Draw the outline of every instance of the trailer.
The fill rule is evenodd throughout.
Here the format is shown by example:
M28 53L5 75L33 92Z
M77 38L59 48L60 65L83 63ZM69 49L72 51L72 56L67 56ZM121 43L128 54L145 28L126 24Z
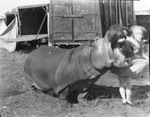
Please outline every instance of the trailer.
M76 45L81 44L98 36L103 37L111 25L115 24L119 24L128 27L132 26L132 25L136 24L136 21L134 12L133 1L126 0L120 1L122 0L50 0L49 9L49 39L50 45Z

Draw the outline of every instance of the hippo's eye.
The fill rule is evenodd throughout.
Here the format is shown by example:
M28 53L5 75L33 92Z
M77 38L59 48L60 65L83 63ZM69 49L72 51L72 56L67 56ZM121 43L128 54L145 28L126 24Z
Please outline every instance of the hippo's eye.
M126 36L125 35L121 35L120 38L122 38L126 39Z
M125 38L120 38L118 41L118 43L121 43L125 41Z

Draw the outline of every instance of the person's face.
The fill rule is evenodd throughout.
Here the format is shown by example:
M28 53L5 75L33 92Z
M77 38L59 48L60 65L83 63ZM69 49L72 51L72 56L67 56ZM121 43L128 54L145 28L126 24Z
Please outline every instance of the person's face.
M141 41L143 37L143 31L139 29L137 29L133 31L132 34L133 38L134 38L139 41Z

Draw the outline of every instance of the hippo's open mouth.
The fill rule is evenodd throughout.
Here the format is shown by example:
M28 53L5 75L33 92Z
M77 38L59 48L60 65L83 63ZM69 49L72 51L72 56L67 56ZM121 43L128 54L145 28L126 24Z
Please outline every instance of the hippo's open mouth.
M120 42L119 41L121 40L118 40L119 44L118 42L119 47L118 45L117 47L112 49L113 51L113 66L121 68L125 67L129 67L132 66L131 59L132 61L132 55L133 55L132 52L133 52L131 47L130 44L131 43L126 43L126 40L121 41L121 45L120 47ZM126 54L129 53L131 54L130 56Z

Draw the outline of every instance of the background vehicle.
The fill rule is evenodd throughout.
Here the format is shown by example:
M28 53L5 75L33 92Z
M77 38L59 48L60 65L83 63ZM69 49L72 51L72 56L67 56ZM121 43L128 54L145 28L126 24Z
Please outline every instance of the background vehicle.
M111 25L115 24L119 24L124 26L129 27L136 24L136 17L135 17L133 1L127 0L84 0L50 0L50 4L43 4L35 5L21 6L17 7L17 11L13 13L6 13L6 19L8 27L5 32L0 38L4 38L5 37L8 43L18 43L14 44L20 47L25 48L21 45L25 44L31 47L36 48L43 44L50 45L48 46L54 45L67 47L71 45L72 47L77 46L81 44L98 36L103 37ZM10 36L11 32L15 32L15 35Z
M90 40L96 37L96 36L103 37L111 25L116 24L120 24L129 27L134 24L136 23L133 5L133 1L126 0L122 1L118 0L81 0L83 1L75 0L60 0L51 0L49 6L49 42L53 44L57 44L61 45L66 44L68 45L73 44L80 44L88 40Z

